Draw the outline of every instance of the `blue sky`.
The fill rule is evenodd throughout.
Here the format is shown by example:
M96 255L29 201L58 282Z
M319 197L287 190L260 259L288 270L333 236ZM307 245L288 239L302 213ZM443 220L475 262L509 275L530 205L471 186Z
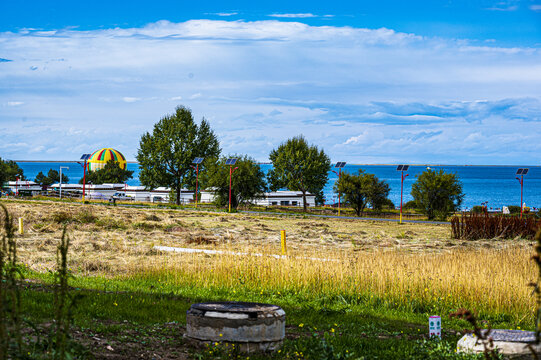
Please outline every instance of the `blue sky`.
M69 160L104 146L116 148L134 160L140 136L179 104L191 108L196 119L207 118L221 141L224 153L246 153L263 162L271 150L289 137L300 134L325 149L332 159L357 163L536 164L540 163L541 81L541 1L386 1L354 2L286 1L189 2L169 1L141 2L9 1L0 1L0 157L14 159Z

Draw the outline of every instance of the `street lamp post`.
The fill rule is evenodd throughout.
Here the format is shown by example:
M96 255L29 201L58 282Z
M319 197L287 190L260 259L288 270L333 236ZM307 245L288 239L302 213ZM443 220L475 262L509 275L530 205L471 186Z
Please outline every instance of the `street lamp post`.
M398 165L397 170L401 172L401 189L400 208L400 224L402 223L402 219L403 201L403 183L406 177L410 175L409 174L405 174L404 176L404 171L406 171L409 169L409 165Z
M92 154L83 154L80 159L84 161L82 165L84 170L83 179L83 194L82 199L84 204L85 198L85 194L86 176L87 162L91 155ZM80 161L79 164L81 164Z
M18 187L19 177L22 175L18 174L16 176L16 185L15 183L16 191L16 196L18 196Z
M229 212L231 212L231 208L232 188L232 174L236 169L237 171L238 167L233 168L237 160L236 158L229 158L228 160L227 158L225 165L229 165L230 167L230 172L229 191Z
M62 197L62 169L68 169L69 171L69 167L64 166L60 166L60 192L59 190L60 200Z
M523 176L527 174L529 170L528 168L519 168L516 173L516 175L520 175L520 179L519 177L516 177L516 178L519 182L521 186L521 192L520 209L521 207L520 217L522 220L523 212L523 182Z
M346 162L337 162L335 166L335 168L337 168L339 169L337 173L337 171L332 170L334 173L338 175L338 178L340 182L341 174L341 169L345 166ZM341 208L341 194L342 193L338 192L338 198L339 202L338 211L338 216L340 216Z
M198 199L198 180L199 164L201 164L204 159L205 158L197 157L193 160L193 162L191 163L196 164L195 168L193 165L190 166L196 170L196 179L195 198L195 206L197 209Z

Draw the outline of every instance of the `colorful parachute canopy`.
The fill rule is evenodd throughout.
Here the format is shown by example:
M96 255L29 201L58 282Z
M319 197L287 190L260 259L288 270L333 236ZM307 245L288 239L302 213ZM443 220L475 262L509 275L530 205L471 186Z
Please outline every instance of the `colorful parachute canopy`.
M117 162L120 168L125 169L127 164L126 160L123 154L116 150L111 148L102 148L102 149L95 151L91 156L88 161L88 170L93 171L98 170L104 167L107 162L112 159Z

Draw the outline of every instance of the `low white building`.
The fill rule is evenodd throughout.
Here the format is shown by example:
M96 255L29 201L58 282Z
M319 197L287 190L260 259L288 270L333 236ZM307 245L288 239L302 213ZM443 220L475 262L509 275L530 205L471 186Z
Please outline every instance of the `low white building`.
M265 193L265 197L260 199L255 199L255 204L263 206L294 206L303 207L304 203L303 199L302 192L298 191L277 191ZM311 207L315 206L315 195L306 192L306 200L307 206Z
M262 206L294 206L303 207L304 202L303 201L302 192L298 191L277 191L271 192L264 193L264 197L259 199L254 199L254 204ZM214 193L210 190L205 190L201 192L201 203L210 203L214 201ZM307 206L311 207L315 206L315 195L308 193L307 192L306 197Z
M23 180L16 181L8 181L4 187L10 190L13 194L17 194L21 191L30 195L36 195L42 192L42 187L38 184L33 181Z

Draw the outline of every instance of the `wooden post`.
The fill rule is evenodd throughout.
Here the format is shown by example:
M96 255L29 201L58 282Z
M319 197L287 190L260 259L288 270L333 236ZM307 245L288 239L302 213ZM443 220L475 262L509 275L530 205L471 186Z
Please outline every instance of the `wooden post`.
M22 217L19 217L19 234L24 234L23 219Z
M286 232L285 230L281 230L281 249L282 255L286 255L287 254L286 237Z

